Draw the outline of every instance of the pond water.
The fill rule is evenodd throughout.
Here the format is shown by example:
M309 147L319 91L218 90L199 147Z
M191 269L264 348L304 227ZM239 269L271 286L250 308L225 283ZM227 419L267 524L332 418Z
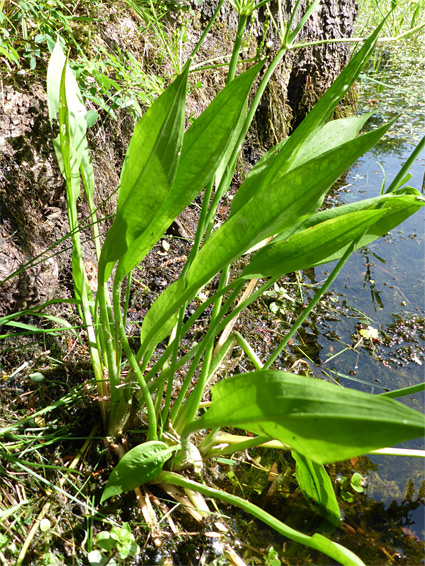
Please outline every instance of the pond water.
M342 314L338 320L326 320L319 327L317 360L313 372L338 381L344 385L375 393L421 383L424 379L425 357L425 292L424 269L425 264L424 227L425 210L423 209L388 235L352 256L333 285L334 297ZM402 112L401 117L391 131L374 150L366 154L351 168L334 198L341 204L379 195L384 172L388 186L425 132L425 103L423 87L425 76L424 61L417 62L418 55L412 54L413 63L406 66L406 60L396 50L382 53L380 67L369 76L390 86L386 87L364 79L360 93L359 112L376 110L368 126L374 128ZM383 503L387 509L406 502L406 491L417 494L425 479L423 459L418 458L372 456L370 460L374 469L369 472L366 494ZM423 494L403 519L405 525L422 541L425 537ZM425 155L421 155L410 171L412 177L408 185L423 191ZM401 401L421 411L424 406L424 394L417 394ZM369 327L377 330L377 339L362 338L358 329ZM315 269L314 280L323 280L330 270L328 265ZM424 450L424 440L420 439L402 446Z

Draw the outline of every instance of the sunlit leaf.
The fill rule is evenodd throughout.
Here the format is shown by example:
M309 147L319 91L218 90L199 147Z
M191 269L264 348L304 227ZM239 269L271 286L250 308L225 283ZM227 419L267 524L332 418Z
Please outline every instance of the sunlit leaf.
M263 64L259 64L240 75L220 92L202 114L185 132L178 166L173 184L165 202L156 202L154 207L144 219L146 227L131 244L118 266L118 278L122 278L142 260L175 219L193 200L214 176L222 161L224 156L232 152L246 115L247 98L254 80ZM154 198L158 198L154 184L152 190Z
M255 256L243 272L243 277L270 276L276 274L282 274L319 265L342 257L348 246L350 238L356 241L355 249L359 249L387 233L425 205L425 200L417 190L405 188L401 193L392 193L330 209L312 215L301 223L296 231L289 229L279 234L270 245L263 247ZM380 212L375 219L372 215L367 219L368 213L374 210ZM368 229L361 235L362 223L365 228L368 223ZM344 244L344 234L347 238Z
M250 248L262 240L286 229L290 234L296 231L299 225L320 206L327 191L342 173L361 155L376 144L391 125L387 124L373 131L351 140L291 170L285 175L252 198L217 230L201 249L195 258L185 278L185 285L175 284L166 289L146 315L142 335L146 341L145 348L152 342L158 342L167 336L171 329L170 321L182 304L193 298L201 288L227 265L234 261ZM180 285L181 295L175 291Z
M150 481L158 476L161 471L164 464L171 456L176 449L168 447L165 443L157 441L150 441L137 446L124 455L111 473L101 499L102 502L109 498L134 489L145 483Z
M293 450L292 455L296 463L295 475L299 486L303 494L312 504L317 511L330 522L336 526L340 525L340 512L334 489L328 473L323 466L298 453Z
M284 175L296 161L297 156L303 145L310 137L315 135L316 130L322 127L339 102L349 89L368 61L375 47L378 36L384 22L382 22L355 55L331 86L316 104L307 116L287 140L283 147L283 151L278 151L275 155L270 154L267 166L255 180L255 184L252 185L247 181L239 190L232 203L232 214L236 213L252 196L269 185L280 176Z
M103 246L99 269L102 281L108 277L115 261L122 257L133 242L146 228L168 195L173 182L180 154L183 135L186 88L189 65L187 64L182 74L160 95L137 123L127 151L121 175L116 217Z
M323 262L341 250L345 250L350 243L357 240L374 224L388 212L384 209L378 209L350 213L330 219L307 229L296 233L287 240L270 245L258 252L242 273L242 277L249 278L280 275L308 268Z
M296 451L321 465L361 455L372 450L389 446L424 435L425 416L391 399L341 387L320 380L280 371L264 370L235 376L220 382L212 388L212 405L203 416L186 427L186 433L202 428L211 428L227 426L242 428L259 435L267 435L289 445Z

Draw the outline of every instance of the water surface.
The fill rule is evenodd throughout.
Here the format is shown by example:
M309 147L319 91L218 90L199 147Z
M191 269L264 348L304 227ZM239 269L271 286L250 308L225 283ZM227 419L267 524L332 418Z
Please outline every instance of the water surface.
M321 370L344 385L375 393L423 382L425 363L425 333L424 324L425 302L425 265L424 228L425 210L423 209L390 233L352 256L332 286L344 314L338 321L326 321L321 325L318 339ZM385 63L372 77L394 88L385 88L374 82L364 80L359 103L359 113L375 109L374 117L369 121L368 127L374 128L402 112L397 123L376 148L362 157L349 171L336 198L342 204L379 195L384 174L388 186L425 132L425 102L424 95L425 73L423 62L416 60L420 53L414 54L411 65L396 51L384 56ZM370 459L378 466L370 475L366 493L388 506L405 501L407 489L413 484L416 494L425 478L423 459L375 456ZM409 512L409 527L421 540L425 538L424 522L425 510L421 504ZM423 186L425 155L421 155L410 171L412 177L407 184L420 190ZM369 326L377 330L379 338L375 341L364 339L360 342L359 329ZM401 401L421 411L424 406L424 394L417 394ZM328 265L315 269L315 280L322 280L330 270ZM420 449L425 449L423 438L402 446ZM404 81L402 76L410 73Z

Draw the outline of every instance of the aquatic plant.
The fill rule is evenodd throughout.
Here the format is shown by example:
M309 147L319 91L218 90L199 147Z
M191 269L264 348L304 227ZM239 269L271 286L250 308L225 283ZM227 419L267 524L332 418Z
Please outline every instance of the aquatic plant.
M316 549L346 565L363 564L351 551L317 533L310 536L294 530L250 502L189 478L184 472L194 466L198 471L207 459L256 446L273 446L292 451L296 464L296 477L303 492L315 501L329 520L337 525L340 519L335 493L324 465L387 447L424 434L424 416L392 399L398 392L375 396L319 380L272 369L272 364L334 280L352 252L388 232L424 205L425 200L415 188L405 186L409 164L425 144L423 140L395 180L376 197L327 210L319 210L330 187L359 157L377 143L394 121L359 136L370 114L327 122L339 101L346 94L373 52L382 24L373 33L294 133L271 149L253 168L233 199L229 218L215 231L213 227L219 201L229 187L240 148L266 86L277 64L288 50L302 47L295 42L300 30L319 2L315 0L293 30L293 14L283 31L281 48L267 67L264 60L235 77L240 42L236 41L226 86L185 132L185 102L191 61L137 122L122 168L115 219L102 245L97 226L93 170L86 139L88 113L58 40L47 69L50 118L59 120L59 134L54 145L66 184L67 208L73 246L72 262L75 297L87 332L104 429L121 457L104 490L102 501L150 482L171 484L241 507L288 538ZM291 330L264 364L258 359L245 339L231 330L239 313L270 288L285 274L334 261L338 263ZM125 330L132 272L156 244L172 221L201 193L202 205L193 248L179 278L156 299L142 322L138 350L132 349ZM98 262L98 289L94 296L84 268L77 211L81 179L92 216L92 224ZM237 338L257 370L220 380L211 389L211 402L203 402L221 365ZM125 435L135 410L141 411L147 427L146 441L126 453L119 440ZM212 306L205 335L184 352L181 341ZM221 276L217 287L209 287L209 296L187 315L187 307L217 275ZM239 35L243 32L251 2L233 2L240 11ZM248 253L244 270L230 278L230 267ZM233 435L220 431L228 426L250 432L255 436ZM259 72L265 70L248 109L248 98ZM194 57L222 4L222 0L193 54ZM186 375L176 392L177 373L183 368ZM198 432L207 429L206 437Z

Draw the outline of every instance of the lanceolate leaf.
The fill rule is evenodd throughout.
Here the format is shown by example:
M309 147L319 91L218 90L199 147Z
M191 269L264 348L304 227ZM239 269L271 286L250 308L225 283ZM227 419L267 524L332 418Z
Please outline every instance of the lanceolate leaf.
M61 122L66 125L66 133L63 126L61 132L61 137L56 139L54 145L62 173L69 183L73 183L73 191L72 196L75 202L79 195L80 184L79 175L79 169L83 153L88 152L86 139L87 123L86 117L87 113L78 85L63 53L58 39L49 62L47 78L47 88L49 111L49 117L52 121L59 116ZM63 156L65 138L69 148ZM68 172L64 167L64 158L69 169ZM62 76L65 72L64 84L62 86Z
M324 464L360 455L375 449L393 445L406 440L422 436L425 428L425 416L391 399L345 388L315 379L280 371L265 370L235 376L220 382L212 388L212 405L203 416L186 427L185 434L201 429L229 426L247 430L259 435L267 435L289 445L297 452L319 464Z
M323 211L307 218L299 227L295 234L290 230L285 231L277 236L270 245L260 250L244 270L242 276L248 278L278 275L319 265L342 257L350 241L356 241L356 250L372 242L397 226L425 205L425 198L415 189L404 188L405 194L388 194ZM378 212L377 217L369 216L372 212ZM368 223L368 228L362 235L362 225L365 229Z
M342 173L363 153L375 145L391 124L391 123L341 145L289 171L286 175L251 198L239 211L228 219L213 235L202 248L194 260L186 276L186 285L180 297L173 286L169 287L147 313L142 328L142 340L146 340L145 348L152 342L157 343L167 336L170 330L169 320L184 302L194 297L198 290L224 268L261 240L287 229L294 232L302 221L314 212L321 203L327 191Z
M335 526L339 526L340 522L340 513L338 504L333 486L329 476L325 468L293 450L292 455L296 463L295 475L299 486L303 494L310 502L317 511L320 514Z
M186 87L189 64L187 64L181 75L159 96L137 124L128 148L120 180L121 184L118 200L117 212L113 225L109 231L102 250L100 274L109 262L108 268L102 279L108 277L115 261L122 257L132 243L146 228L168 195L173 181L180 153L183 136Z
M330 87L295 131L284 144L282 151L277 152L269 161L268 166L256 180L256 188L248 182L243 184L232 202L232 214L236 213L260 188L262 189L287 172L294 162L303 145L309 137L315 135L316 130L322 126L354 82L368 60L375 47L378 36L384 22L382 22Z
M251 278L267 276L278 276L300 270L309 268L320 263L324 263L334 254L346 249L349 244L359 238L375 223L388 212L384 209L348 213L326 221L293 235L289 240L280 242L274 245L268 246L256 254L252 261L244 270L241 276L243 278Z
M157 207L155 216L149 217L150 223L146 225L146 229L133 242L119 264L117 277L121 279L142 260L174 220L192 201L213 177L225 154L232 151L235 142L239 135L246 113L247 99L253 82L262 65L259 64L240 75L220 92L208 107L187 131L184 136L180 159L174 182L167 199L162 203L161 207Z
M109 498L134 489L156 478L162 470L164 464L171 456L176 448L171 448L162 442L156 441L151 441L137 446L125 454L111 473L101 499L101 503Z
M365 114L358 117L350 117L329 122L319 127L305 140L292 160L284 168L277 170L275 163L282 159L283 154L288 151L286 145L291 138L284 140L265 154L252 169L232 201L232 214L236 213L248 200L264 186L264 176L269 174L270 168L276 169L274 179L275 180L282 176L288 171L345 143L356 137L366 122L372 114Z

